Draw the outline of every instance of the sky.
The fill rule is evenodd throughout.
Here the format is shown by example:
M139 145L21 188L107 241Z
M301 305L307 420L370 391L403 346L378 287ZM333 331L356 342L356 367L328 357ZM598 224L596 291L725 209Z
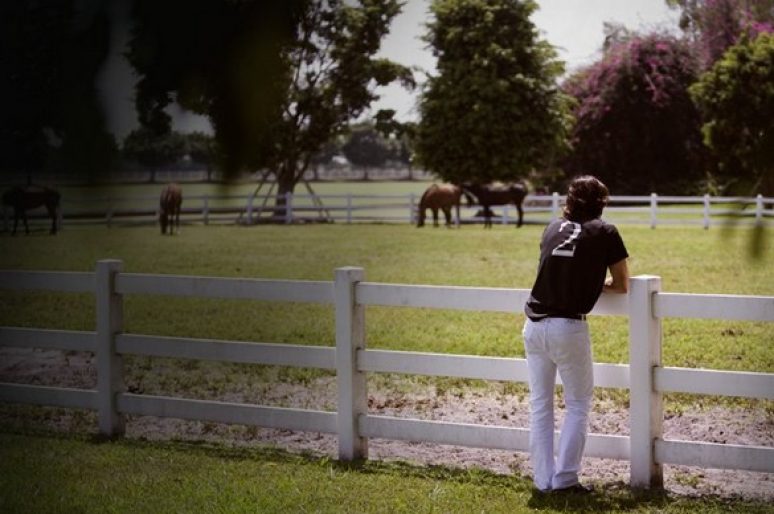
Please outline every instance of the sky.
M593 62L599 57L603 39L603 23L607 21L620 23L630 29L646 31L658 28L677 32L678 11L669 9L664 0L537 0L539 8L532 18L542 37L556 47L560 59L565 61L568 72ZM108 127L121 139L137 125L132 96L135 78L122 56L123 44L128 36L128 27L125 21L115 24L110 55L104 69L100 83L104 101L108 109ZM435 60L420 37L426 32L425 25L429 19L429 0L406 0L402 12L393 21L390 32L383 42L380 56L432 73L435 67ZM373 109L395 109L400 121L416 120L417 115L415 107L416 91L411 93L396 85L378 89L381 99L373 104ZM202 130L210 131L206 118L173 108L174 129L182 131ZM114 20L126 20L128 1L112 2ZM416 74L417 81L424 81L424 73Z

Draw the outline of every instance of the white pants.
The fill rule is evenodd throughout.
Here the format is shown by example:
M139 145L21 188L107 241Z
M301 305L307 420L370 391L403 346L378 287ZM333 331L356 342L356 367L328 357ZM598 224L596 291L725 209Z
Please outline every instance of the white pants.
M546 318L537 322L526 319L523 332L529 376L530 398L530 450L534 482L537 488L544 491L571 486L577 483L586 437L593 392L593 375L591 347L587 321L559 318ZM554 393L557 368L563 382L566 411L560 435L556 461L554 457Z

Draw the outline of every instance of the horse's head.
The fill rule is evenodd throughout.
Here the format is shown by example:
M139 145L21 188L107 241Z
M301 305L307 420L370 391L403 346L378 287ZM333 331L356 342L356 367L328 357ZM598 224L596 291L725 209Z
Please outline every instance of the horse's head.
M475 186L471 183L465 182L467 183L460 183L458 186L466 199L467 205L469 207L477 203L476 194L470 189Z

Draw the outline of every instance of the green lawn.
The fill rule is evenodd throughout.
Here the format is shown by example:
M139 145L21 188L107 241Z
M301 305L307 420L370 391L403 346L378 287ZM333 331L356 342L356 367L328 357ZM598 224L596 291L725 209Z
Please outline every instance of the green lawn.
M394 283L530 288L535 273L541 227L507 228L419 229L406 225L333 225L318 226L186 227L180 236L162 237L151 227L117 228L72 228L53 238L41 235L1 239L0 269L92 270L99 258L123 258L125 271L258 278L332 280L336 266L364 266L367 280ZM746 248L752 232L741 228L728 232L689 229L622 226L621 231L631 255L631 273L661 275L664 291L677 292L773 295L774 291L774 240L769 236L761 259L751 260ZM125 326L126 332L200 338L333 346L335 338L332 306L227 300L214 300L134 295L125 300ZM373 307L367 309L366 345L371 348L493 356L524 357L521 335L522 315L443 310ZM668 366L774 372L773 323L669 319L664 321L663 363ZM0 292L0 325L93 330L95 315L92 296L85 294ZM628 318L597 315L591 319L596 362L628 363ZM212 375L248 374L251 380L276 380L278 371L263 367L237 367L216 363L200 363L195 374L188 368L163 375L166 381L205 389L212 386ZM158 381L158 369L129 366L129 376L146 384ZM327 372L283 367L279 374L287 379L304 381ZM465 383L458 380L420 377L416 380L437 380L447 387ZM601 391L621 402L627 402L626 391ZM675 395L676 402L693 402L693 398ZM746 405L748 401L730 398L722 401Z
M767 506L659 496L635 497L623 486L583 500L532 497L527 478L433 468L417 468L368 462L363 468L351 468L332 462L261 450L232 450L172 442L159 444L131 441L97 444L78 436L56 437L12 434L29 426L50 426L50 409L9 409L30 414L25 422L0 425L0 456L0 511L5 512L335 512L500 512L536 509L550 512L568 510L625 512L766 511ZM278 226L186 226L178 237L161 237L155 227L71 227L58 235L0 236L0 269L89 271L100 258L122 258L125 271L256 278L331 280L336 266L364 266L367 280L398 283L530 288L536 267L541 226L452 229L414 228L407 225L330 225ZM754 261L747 250L753 231L742 228L723 231L668 227L655 229L626 225L619 227L631 254L632 273L661 275L665 292L774 295L774 233L768 231L762 256ZM334 345L333 309L327 306L129 296L125 303L125 326L128 332L266 342ZM419 309L367 308L367 345L373 348L522 357L521 315ZM770 372L774 371L773 324L728 321L668 320L664 324L664 361L667 365ZM303 382L325 373L305 370L127 357L126 383L142 383L147 394L182 394L192 398L222 395L278 380ZM88 294L0 292L0 325L94 330L94 299ZM594 317L591 321L596 362L627 362L628 323L624 317ZM482 383L424 377L437 383L439 387L486 387ZM695 396L671 396L667 410L695 402ZM411 383L387 377L378 387L411 387ZM626 392L602 392L621 402L626 403ZM746 401L728 399L733 405L749 405ZM770 410L771 402L756 402Z
M0 511L7 513L54 513L156 512L225 513L345 512L360 513L502 513L535 511L549 512L662 512L666 513L703 512L770 512L769 506L762 503L704 498L675 497L661 493L635 494L622 484L613 484L587 497L534 495L525 477L496 475L482 470L453 470L437 467L419 467L370 461L357 465L348 465L322 459L263 449L250 449L177 442L159 443L124 440L112 442L99 442L75 436L52 437L0 433Z
M367 280L396 283L530 288L535 270L542 227L506 228L419 229L406 225L335 225L316 226L188 227L177 237L161 237L155 228L72 228L53 238L41 235L1 239L0 269L92 270L98 258L122 258L125 271L258 278L332 280L336 266L364 266ZM622 226L621 231L631 255L631 274L661 275L664 291L675 292L774 295L774 240L768 236L762 257L754 261L747 253L750 230L714 231L670 227L653 230L644 227ZM128 332L269 342L332 345L334 340L332 308L326 306L134 296L126 299L126 328ZM519 328L524 318L506 314L371 307L367 309L367 343L369 347L407 350L506 356L523 356ZM772 372L774 368L774 352L770 351L774 330L770 323L668 319L664 323L664 362L668 365ZM89 295L1 292L0 324L90 330L94 324L93 301ZM627 362L628 320L622 316L592 318L596 360L600 362Z

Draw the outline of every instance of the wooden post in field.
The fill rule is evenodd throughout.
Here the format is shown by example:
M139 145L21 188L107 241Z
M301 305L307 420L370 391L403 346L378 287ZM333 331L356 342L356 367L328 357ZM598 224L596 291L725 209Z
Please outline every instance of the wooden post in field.
M663 483L663 472L661 464L656 463L654 449L656 439L661 437L663 420L662 395L654 389L654 368L661 365L661 320L655 317L653 310L653 295L661 290L661 277L643 275L631 278L629 295L630 345L630 474L631 486L637 488L661 487Z
M124 434L124 419L117 409L117 394L124 391L122 357L115 352L115 336L123 330L123 297L115 292L115 277L122 269L122 260L101 260L97 262L96 275L96 299L97 381L99 433L106 436L114 436Z
M368 449L367 440L358 434L358 417L367 412L367 399L366 374L357 370L357 351L365 347L365 325L364 306L355 304L355 286L365 278L363 268L351 267L336 268L334 285L335 307L337 386L338 390L338 404L337 413L338 425L339 459L347 461L367 458Z
M556 219L560 216L559 207L559 196L558 192L553 192L552 195L552 219Z
M650 228L655 230L657 222L657 207L658 201L656 193L651 193L650 202Z
M704 205L703 214L704 216L703 221L703 225L705 230L709 228L710 224L710 198L709 194L705 194L703 200L703 207Z

